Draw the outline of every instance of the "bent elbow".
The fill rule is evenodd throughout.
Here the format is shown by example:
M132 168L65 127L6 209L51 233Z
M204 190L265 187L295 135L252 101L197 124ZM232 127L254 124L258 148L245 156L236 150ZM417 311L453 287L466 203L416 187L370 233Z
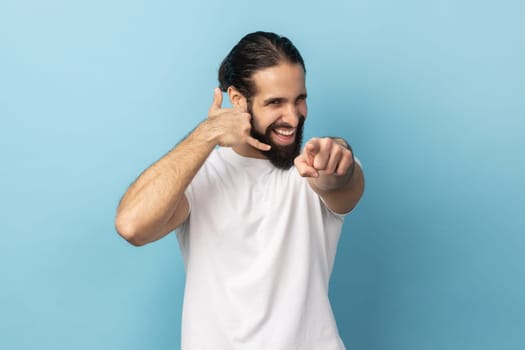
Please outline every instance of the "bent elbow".
M120 215L117 215L115 222L115 227L118 234L128 242L132 245L137 247L145 245L147 242L141 239L139 235L136 227L131 220L127 220Z

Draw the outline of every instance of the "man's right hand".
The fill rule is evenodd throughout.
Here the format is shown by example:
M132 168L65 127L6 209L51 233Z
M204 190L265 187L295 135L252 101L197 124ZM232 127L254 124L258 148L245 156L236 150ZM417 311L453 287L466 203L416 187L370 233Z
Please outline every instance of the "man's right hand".
M246 143L259 150L263 151L267 151L272 147L257 140L250 135L251 125L251 115L239 108L222 108L223 94L219 88L215 88L213 101L208 114L208 123L214 136L215 136L218 144L224 147L232 147Z

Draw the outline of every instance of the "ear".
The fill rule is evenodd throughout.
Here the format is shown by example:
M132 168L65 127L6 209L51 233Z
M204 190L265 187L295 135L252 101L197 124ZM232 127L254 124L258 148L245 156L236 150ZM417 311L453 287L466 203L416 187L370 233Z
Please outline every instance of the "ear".
M229 86L227 92L229 96L231 104L234 108L238 108L245 112L247 111L247 101L243 94L238 91L235 87L231 86Z

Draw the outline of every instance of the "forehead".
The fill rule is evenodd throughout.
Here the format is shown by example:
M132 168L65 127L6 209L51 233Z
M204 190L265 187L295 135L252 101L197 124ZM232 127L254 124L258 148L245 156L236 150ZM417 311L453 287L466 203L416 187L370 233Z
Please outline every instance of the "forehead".
M262 69L253 74L253 78L256 88L256 97L265 98L272 96L275 97L286 97L290 96L294 98L298 95L306 93L305 82L305 72L300 64L281 63L280 65Z

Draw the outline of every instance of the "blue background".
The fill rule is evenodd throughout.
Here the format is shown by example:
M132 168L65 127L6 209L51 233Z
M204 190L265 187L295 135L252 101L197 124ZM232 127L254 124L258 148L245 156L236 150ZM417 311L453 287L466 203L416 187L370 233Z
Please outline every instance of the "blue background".
M187 2L163 1L25 1L3 0L0 5L0 192L0 349L178 349L184 275L181 255L174 235L142 248L131 247L115 233L113 222L117 203L129 184L149 165L164 154L207 115L220 61L245 33L262 29L288 35L303 53L308 69L309 116L305 131L307 136L342 135L348 138L365 167L367 182L366 196L345 224L331 285L331 298L342 337L349 349L383 350L432 349L525 349L525 179L525 39L525 4L519 0L347 1L269 1Z

